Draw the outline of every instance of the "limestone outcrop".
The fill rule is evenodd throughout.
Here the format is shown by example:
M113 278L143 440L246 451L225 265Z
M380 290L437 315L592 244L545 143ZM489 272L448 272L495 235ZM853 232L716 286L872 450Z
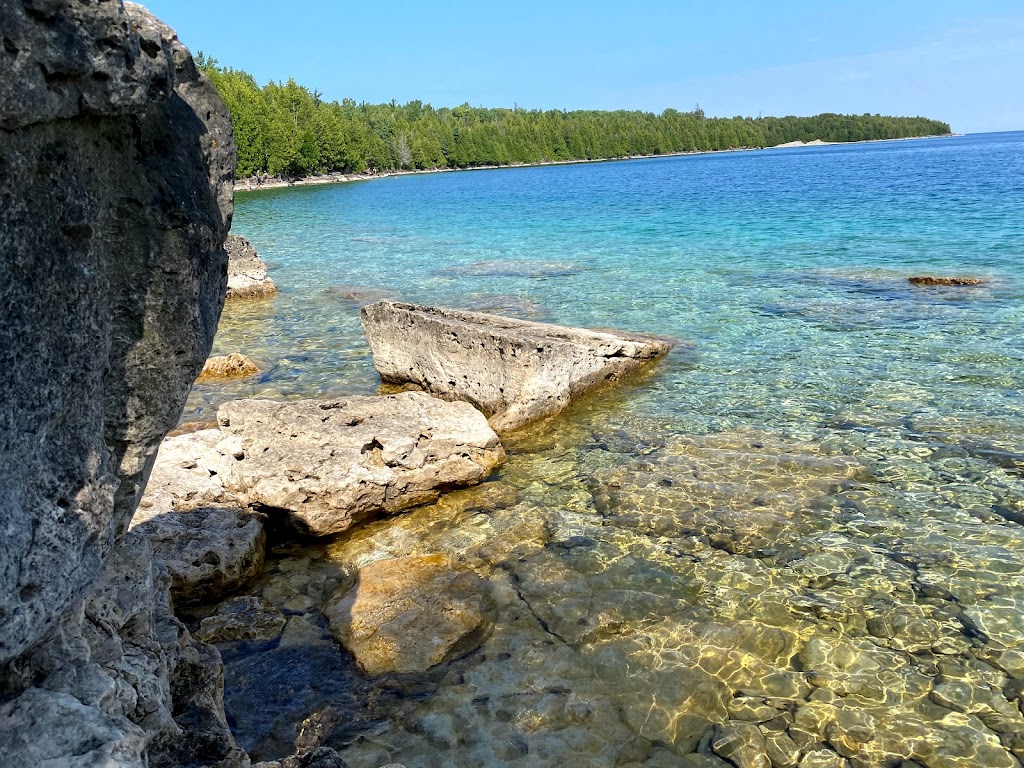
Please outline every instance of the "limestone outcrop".
M234 476L236 463L244 456L240 438L222 433L218 428L211 428L168 437L161 443L146 490L132 523L138 524L170 512L183 512L206 507L225 507L242 508L247 504L233 489L238 487L238 481Z
M380 512L391 513L435 500L443 489L477 483L505 458L497 436L480 413L467 404L441 401L424 393L412 392L380 397L352 397L344 400L281 402L262 400L243 400L226 403L217 413L221 431L237 440L224 444L224 450L234 450L235 461L227 476L228 489L251 504L285 511L310 534L325 535L340 532L369 515Z
M223 299L225 266L221 244L230 223L234 154L229 115L174 34L139 6L74 1L43 3L14 0L0 10L0 27L10 44L0 55L0 155L3 161L0 190L0 389L5 393L0 409L0 462L7 471L0 501L0 526L5 544L0 553L0 662L20 652L41 636L96 578L117 536L125 530L158 442L177 419L190 386L208 352Z
M228 277L226 297L230 299L247 298L261 298L273 296L277 290L275 285L267 273L267 266L258 255L250 241L240 235L229 235L225 244L225 248L228 256Z
M225 235L230 227L234 149L229 113L175 34L140 6L115 2L10 0L0 6L0 392L0 464L6 473L0 491L0 682L4 700L0 739L8 763L140 766L249 763L229 735L220 702L222 678L216 649L194 642L169 611L166 574L154 565L146 539L126 532L160 441L177 420L192 382L209 353L226 289Z
M385 383L404 385L410 384L447 399L468 401L487 415L492 428L501 433L564 410L574 398L602 384L612 382L669 352L671 343L649 336L571 328L484 314L386 301L362 308L362 324L373 353L375 367Z
M0 740L6 765L139 766L190 766L195 765L248 766L248 758L231 737L223 707L223 667L216 649L192 639L187 629L173 616L168 599L169 576L159 563L155 563L148 539L133 532L120 539L88 597L62 616L56 632L4 668L3 690L24 692L0 708Z
M342 588L329 599L324 611L332 630L353 654L359 666L369 675L422 672L433 666L471 651L483 643L493 618L494 606L487 583L469 569L454 566L445 554L429 554L377 561L360 568L355 586Z

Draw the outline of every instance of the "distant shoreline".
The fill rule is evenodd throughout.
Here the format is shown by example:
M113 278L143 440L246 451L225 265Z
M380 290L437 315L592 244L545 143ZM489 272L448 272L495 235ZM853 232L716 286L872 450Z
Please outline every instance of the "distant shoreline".
M762 151L777 149L790 149L823 146L851 145L941 138L960 137L966 134L949 133L936 135L867 140L848 142L823 142L819 140L805 143L790 142L770 147L741 147L719 150L695 150L646 155L635 155L605 158L546 161L535 163L515 163L457 168L414 169L355 174L347 174L339 172L303 177L292 180L275 177L258 183L255 177L235 181L234 192L247 192L294 187L334 184L380 179L397 176L537 167L597 163L696 155Z

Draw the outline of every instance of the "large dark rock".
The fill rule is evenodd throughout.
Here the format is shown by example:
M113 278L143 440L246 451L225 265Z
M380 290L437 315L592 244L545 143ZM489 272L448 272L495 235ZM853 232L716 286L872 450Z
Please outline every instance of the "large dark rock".
M222 709L222 668L217 650L192 640L170 611L166 576L143 537L124 535L143 489L158 443L179 417L187 393L210 350L226 287L225 237L230 225L234 151L229 114L174 33L141 7L114 0L5 0L0 6L0 448L4 477L0 487L0 751L11 765L57 764L127 766L246 765L249 759L233 744Z
M234 153L229 114L174 33L138 6L109 2L15 0L3 3L0 19L5 44L0 56L0 344L0 463L5 469L0 494L0 662L15 656L41 637L96 578L117 537L126 529L159 441L177 420L190 386L209 351L225 292L225 258L222 244L230 223Z

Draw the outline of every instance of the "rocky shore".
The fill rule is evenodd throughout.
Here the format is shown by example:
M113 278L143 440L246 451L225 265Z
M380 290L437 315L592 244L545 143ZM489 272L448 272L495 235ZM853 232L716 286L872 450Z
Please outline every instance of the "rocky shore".
M213 422L167 434L178 422L189 388L204 368L216 387L232 375L257 376L259 367L240 356L208 360L224 299L274 291L250 243L231 241L233 145L227 112L174 33L139 6L110 2L13 0L0 11L6 41L0 54L0 197L13 203L0 209L0 460L7 471L0 497L0 753L4 765L124 768L347 768L485 766L632 768L1019 768L1024 758L1024 642L1021 455L994 442L944 434L942 422L906 421L908 453L933 452L943 461L935 476L895 471L901 457L849 450L813 424L792 435L736 428L682 435L649 418L603 407L630 391L612 388L669 354L671 342L641 334L575 328L384 299L361 308L362 325L386 391L374 397L228 401ZM963 292L984 279L924 276L900 283L909 291ZM482 261L467 268L475 275L525 267ZM931 493L929 515L901 501ZM361 305L369 295L344 288L338 297ZM534 273L566 272L565 264L533 265ZM878 427L849 422L850 434Z

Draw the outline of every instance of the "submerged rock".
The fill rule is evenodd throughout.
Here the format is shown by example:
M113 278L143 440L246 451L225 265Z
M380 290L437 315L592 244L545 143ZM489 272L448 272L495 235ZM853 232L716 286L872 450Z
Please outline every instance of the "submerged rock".
M440 271L441 275L467 277L544 278L572 276L581 270L578 265L568 262L549 262L532 260L496 259L448 267Z
M193 602L210 599L238 588L259 574L263 566L266 539L261 517L254 513L228 508L202 508L187 512L173 512L153 517L134 527L137 532L147 537L153 545L155 558L166 566L172 578L171 590L176 602Z
M391 290L355 285L332 285L326 290L326 294L332 298L347 302L355 306L360 307L383 300L388 300L397 298L395 293Z
M913 276L907 279L911 285L920 286L977 286L986 284L988 281L982 278L960 277L917 276Z
M208 358L196 382L202 383L250 377L261 373L261 369L247 357L240 353L229 353L228 355Z
M498 438L478 411L466 404L441 401L423 393L411 392L381 397L359 397L330 401L311 400L285 403L262 400L244 400L227 403L217 412L221 429L239 439L237 459L232 470L229 489L244 495L249 503L285 511L310 534L325 535L340 532L375 512L392 513L436 499L444 489L478 483L505 458Z
M268 275L266 264L261 260L252 244L244 237L237 235L229 235L225 243L228 260L228 277L226 297L230 299L247 298L260 298L272 296L277 292L276 286Z
M349 768L349 764L343 760L335 750L327 747L318 747L312 750L301 752L278 761L274 761L257 763L253 768Z
M584 330L477 313L383 301L362 309L363 327L374 356L374 364L384 382L394 384L412 384L447 399L466 400L481 410L498 433L562 411L574 398L602 384L614 381L669 352L671 344L649 336Z
M203 619L195 636L205 642L214 643L235 642L243 640L260 641L267 641L275 639L281 635L287 621L284 615L275 609L267 600L252 596L245 596L232 599L222 603L214 614Z
M324 611L332 630L353 654L360 668L370 675L419 672L473 650L484 640L492 619L493 605L486 582L469 569L454 567L446 555L433 554L378 561L359 569L356 586L343 588L330 599Z

